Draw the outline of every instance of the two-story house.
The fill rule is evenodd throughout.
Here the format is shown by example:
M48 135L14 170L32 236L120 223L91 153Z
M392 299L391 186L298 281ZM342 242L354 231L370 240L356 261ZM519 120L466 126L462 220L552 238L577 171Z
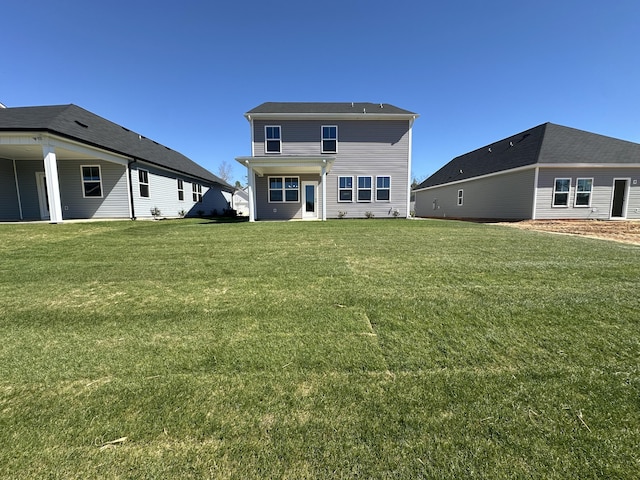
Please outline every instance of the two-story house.
M236 161L247 167L249 191L249 220L273 220L377 217L375 218L409 217L409 192L411 169L412 130L417 114L388 104L360 103L332 103L266 102L244 114L251 126L251 156L236 157Z

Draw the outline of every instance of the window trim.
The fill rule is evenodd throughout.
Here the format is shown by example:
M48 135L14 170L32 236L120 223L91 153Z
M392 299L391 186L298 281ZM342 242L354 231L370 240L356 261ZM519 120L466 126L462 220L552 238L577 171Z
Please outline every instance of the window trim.
M272 175L274 176L268 176L267 181L267 197L268 203L300 203L301 199L300 190L301 186L300 181L300 177L298 176ZM282 200L272 200L271 195L271 191L280 191L282 195ZM282 186L279 188L271 188L271 179L280 179ZM296 200L287 200L287 192L292 192L296 191ZM296 183L296 188L287 188L287 183ZM290 181L295 178L295 182Z
M178 200L180 201L184 201L184 182L183 180L178 178L177 181Z
M338 153L338 125L321 125L321 153ZM324 135L324 128L335 128L335 138L326 137L326 139ZM335 148L332 150L325 148L325 141L329 142L330 141L335 141Z
M390 202L391 200L391 176L389 175L378 175L380 176L376 176L376 184L375 201L378 202ZM388 180L388 187L384 187L380 188L378 185L378 179L382 179L383 178L387 178ZM385 189L388 193L388 197L385 201L385 199L379 199L378 196L378 191L381 191L379 190L385 191Z
M571 177L555 177L554 180L552 195L552 208L569 208L569 201L571 190ZM569 187L567 191L557 191L557 182L561 180L567 180L569 183ZM556 203L556 194L566 194L566 204L560 204Z
M265 141L264 148L265 154L278 154L282 153L282 130L281 125L264 125L264 137ZM277 127L278 131L278 138L268 138L268 129ZM278 150L269 150L268 145L269 147L269 142L275 142L276 140L278 143Z
M150 198L150 188L149 175L149 171L144 169L138 169L138 178L139 194L141 198ZM146 195L143 194L142 187L146 185ZM144 180L140 177L142 176L146 177L146 181L142 181Z
M101 165L81 165L80 167L81 181L83 198L103 198L103 189L102 180ZM99 181L93 180L86 181L84 174L84 168L98 168ZM86 195L86 187L85 189L87 183L99 183L100 191L100 195Z
M195 203L201 203L202 201L203 194L202 193L202 185L196 182L192 183L192 201Z
M576 177L576 183L574 195L574 208L590 208L593 195L593 185L594 181L593 177ZM590 183L590 191L580 191L578 187L580 180L588 180ZM584 194L588 192L588 202L586 205L582 204L578 205L578 194Z
M458 189L457 194L457 206L463 206L464 202L464 189Z
M338 203L353 203L354 199L354 187L353 176L345 175L341 176L338 176ZM350 179L351 187L341 187L341 178ZM351 195L349 200L343 200L341 197L341 191L349 191Z
M370 175L362 175L357 177L356 192L356 201L359 203L373 203L373 177ZM369 180L369 187L360 187L360 179L366 179L367 177ZM369 199L362 200L360 197L360 192L369 191Z

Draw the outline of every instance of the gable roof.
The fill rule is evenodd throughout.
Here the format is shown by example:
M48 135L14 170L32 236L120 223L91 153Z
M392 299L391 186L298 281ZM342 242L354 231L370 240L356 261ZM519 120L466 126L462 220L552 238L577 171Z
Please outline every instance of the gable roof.
M233 189L230 185L182 154L75 105L67 105L0 108L0 131L44 131L109 151L120 154L197 178L208 183L217 183L227 190Z
M640 144L622 140L550 123L545 123L488 145L455 158L445 165L415 188L416 190L459 181L527 166L538 164L640 164Z
M248 117L251 116L270 115L274 114L281 115L379 115L394 115L412 117L418 117L416 113L385 103L341 102L266 102L249 111L244 115Z

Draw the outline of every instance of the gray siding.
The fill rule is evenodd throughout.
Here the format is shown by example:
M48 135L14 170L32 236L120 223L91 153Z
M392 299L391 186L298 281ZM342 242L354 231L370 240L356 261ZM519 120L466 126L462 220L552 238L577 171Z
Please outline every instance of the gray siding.
M522 171L501 174L433 188L416 192L415 213L418 217L484 218L489 219L522 219L531 218L533 206L533 201L535 170L529 169ZM459 189L463 191L463 206L457 206Z
M23 215L23 220L41 220L36 180L36 172L44 172L44 164L43 160L22 160L16 162L16 167L18 178Z
M611 215L611 207L614 179L619 178L630 179L629 186L629 192L626 213L626 219L640 219L640 168L541 168L539 173L538 182L536 210L536 219L609 219ZM554 182L556 178L571 178L571 189L569 193L569 207L553 207L552 202ZM590 207L574 206L575 198L575 191L577 178L593 178L593 189Z
M347 212L346 217L364 217L366 212L371 212L378 218L392 217L395 209L402 218L407 216L409 169L409 120L347 120L281 121L272 120L268 121L254 121L254 156L265 156L264 125L280 125L282 138L282 156L321 156L321 125L336 125L338 129L338 154L325 154L336 159L330 172L327 176L327 218L337 218L340 211ZM374 183L376 176L389 176L391 180L390 200L377 202L375 198L375 182L373 186L373 202L357 202L354 185L354 202L338 202L338 176L352 176L357 183L357 176L371 176ZM256 184L257 192L265 187L260 184Z
M199 216L201 211L203 215L211 215L214 210L221 215L224 209L228 208L228 202L219 188L206 186L199 182L188 177L168 172L157 167L140 164L136 164L131 167L132 187L136 218L152 218L151 209L158 208L162 217L178 217L181 211L186 212L187 216ZM140 196L139 169L148 171L149 189L149 197ZM203 202L193 202L193 183L198 183L202 186ZM184 195L184 200L179 200L177 178L183 179Z
M20 212L15 182L15 178L13 164L13 160L1 159L0 157L0 220L20 220Z
M279 174L275 173L261 177L255 176L256 200L256 207L255 218L259 220L278 220L301 219L303 214L302 203L303 196L302 189L302 182L307 181L317 182L316 196L318 218L322 218L322 184L320 176L307 174L303 175L285 174ZM292 177L297 176L300 180L299 202L269 202L268 193L268 178L272 176Z

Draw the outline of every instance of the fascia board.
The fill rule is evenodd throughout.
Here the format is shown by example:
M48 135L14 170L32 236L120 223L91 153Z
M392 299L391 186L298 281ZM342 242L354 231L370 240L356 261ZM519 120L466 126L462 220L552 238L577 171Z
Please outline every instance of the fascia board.
M413 121L420 116L417 114L391 114L369 113L351 113L347 114L313 113L247 113L243 116L249 121L254 120L345 120L404 120Z

